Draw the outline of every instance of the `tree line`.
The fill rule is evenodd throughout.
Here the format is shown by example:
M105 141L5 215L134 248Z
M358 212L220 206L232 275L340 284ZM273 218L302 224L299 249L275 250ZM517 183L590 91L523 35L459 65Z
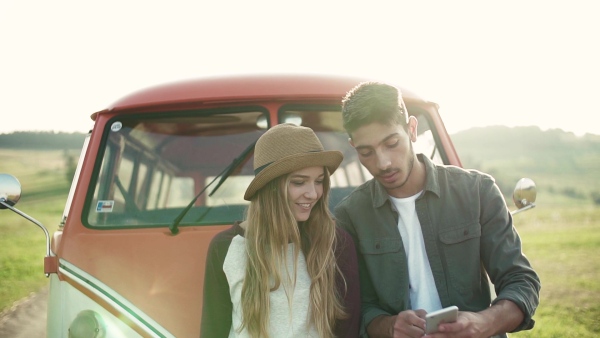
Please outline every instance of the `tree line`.
M69 150L76 149L81 150L86 134L82 133L71 133L61 132L41 131L37 132L23 131L4 134L0 134L0 148L13 149L49 150Z

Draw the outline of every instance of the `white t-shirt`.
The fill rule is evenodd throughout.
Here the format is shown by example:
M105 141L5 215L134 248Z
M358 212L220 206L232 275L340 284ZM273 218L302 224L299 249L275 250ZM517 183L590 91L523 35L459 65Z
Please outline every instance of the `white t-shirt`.
M435 284L425 248L421 226L417 214L415 204L416 199L420 196L421 192L413 196L405 198L397 198L389 196L392 203L399 214L398 221L398 228L402 238L408 263L411 305L413 310L422 309L426 310L428 313L442 308L438 293Z

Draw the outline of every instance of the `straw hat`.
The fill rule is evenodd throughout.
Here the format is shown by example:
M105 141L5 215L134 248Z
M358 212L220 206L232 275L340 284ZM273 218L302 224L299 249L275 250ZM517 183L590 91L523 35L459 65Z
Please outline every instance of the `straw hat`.
M343 159L341 151L325 151L321 143L312 129L288 123L273 126L259 138L255 146L254 157L254 167L255 177L245 192L244 199L250 201L256 192L270 181L280 176L306 167L321 166L327 167L330 174L335 171Z

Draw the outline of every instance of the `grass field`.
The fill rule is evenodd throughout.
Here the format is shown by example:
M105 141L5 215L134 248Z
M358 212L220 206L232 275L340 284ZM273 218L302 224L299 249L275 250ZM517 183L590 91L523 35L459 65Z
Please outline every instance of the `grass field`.
M37 151L9 150L1 149L0 154L0 173L10 173L18 178L22 186L22 197L16 207L23 212L34 218L43 224L52 232L57 229L65 204L68 191L70 185L65 176L65 166L63 151ZM43 258L45 254L45 237L43 231L34 224L9 210L0 210L0 313L7 310L17 301L40 289L48 283L43 271Z
M600 207L594 207L590 201L573 200L559 195L550 195L545 191L538 196L537 206L533 210L515 215L515 225L523 239L524 251L539 274L542 282L541 303L534 317L536 325L533 330L512 334L511 337L539 337L543 338L576 337L600 337ZM43 232L36 226L8 210L0 210L0 311L7 309L15 302L47 284L47 280L43 273L43 260L45 245ZM62 152L33 152L26 159L22 159L23 151L15 152L0 150L0 172L8 172L18 176L23 186L23 196L17 207L46 225L51 232L56 230L62 214L69 184L64 177L64 167L61 163Z
M64 208L70 184L65 177L65 166L64 155L62 151L29 151L0 149L0 173L10 173L18 178L22 186L22 196L16 207L23 212L34 218L46 226L51 233L56 230ZM4 209L0 211L0 312L6 310L12 306L14 302L38 290L48 283L43 270L43 258L45 254L45 237L43 231L34 224L9 210Z
M524 244L524 251L540 276L542 287L540 295L541 302L535 316L536 325L533 330L510 335L520 337L600 337L600 208L587 205L561 207L550 202L544 206L544 197L540 196L538 207L528 212L517 215L515 219L516 225Z

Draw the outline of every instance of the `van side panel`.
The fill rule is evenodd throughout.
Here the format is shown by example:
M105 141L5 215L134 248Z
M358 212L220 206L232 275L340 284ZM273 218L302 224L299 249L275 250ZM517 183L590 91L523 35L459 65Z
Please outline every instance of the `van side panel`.
M82 271L97 279L114 293L130 302L145 315L153 319L176 337L199 337L206 251L213 236L229 226L214 226L212 227L183 227L178 235L172 236L167 229L151 229L107 231L87 231L63 240L62 259ZM63 294L73 285L71 280L70 286L60 286L61 300L57 303L66 302L64 308L72 308L76 302L70 301L70 296ZM64 284L67 279L63 273L60 284ZM64 316L74 316L73 309ZM65 317L63 321L71 319Z

